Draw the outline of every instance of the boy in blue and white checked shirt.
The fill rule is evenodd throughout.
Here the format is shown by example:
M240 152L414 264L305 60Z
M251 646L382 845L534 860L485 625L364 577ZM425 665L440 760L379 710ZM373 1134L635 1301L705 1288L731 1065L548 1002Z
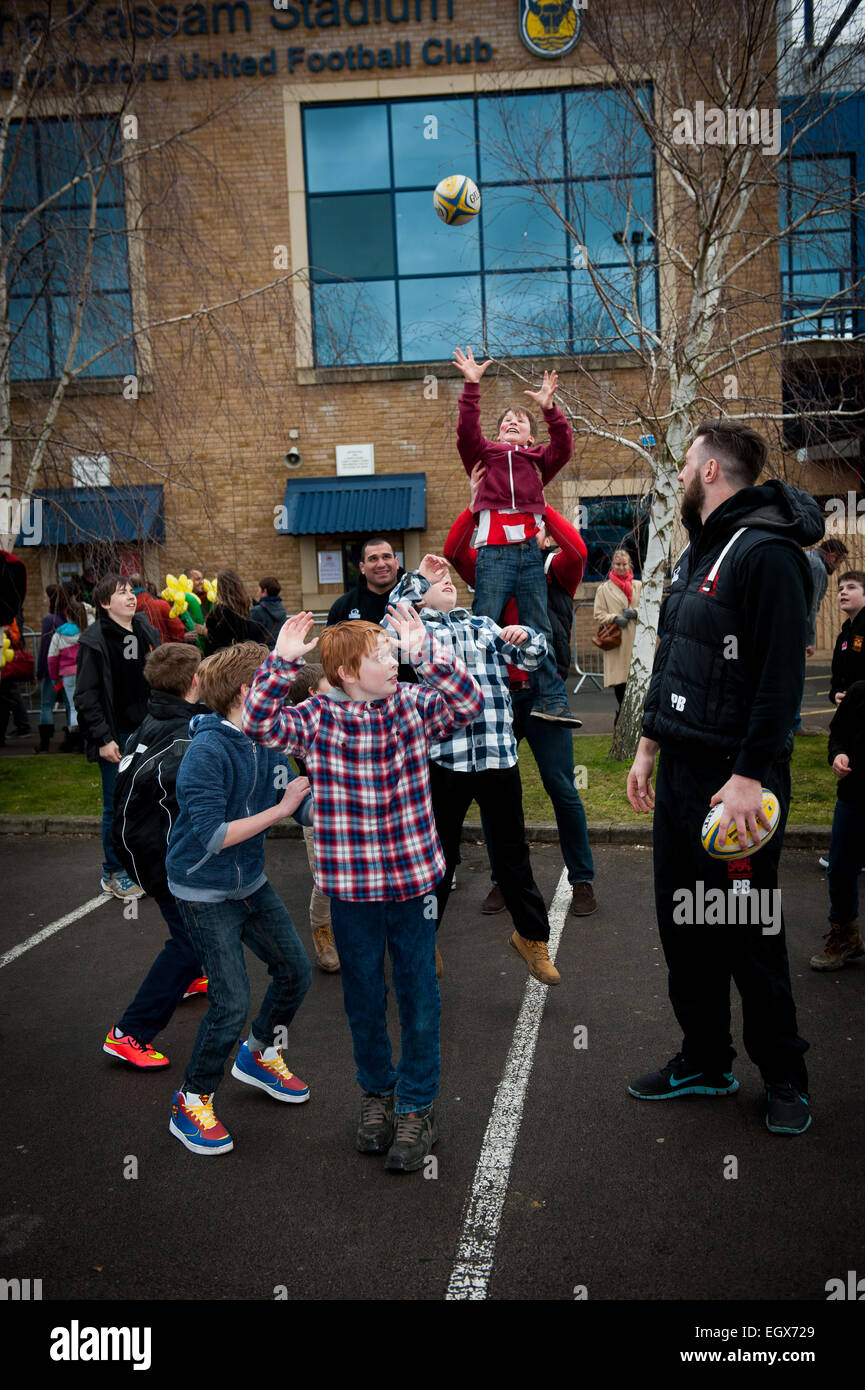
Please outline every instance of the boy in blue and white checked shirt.
M548 649L544 635L521 626L500 627L492 620L456 606L457 595L446 560L427 554L416 571L406 574L391 594L389 603L414 604L426 628L440 646L449 646L467 667L484 692L484 707L476 720L444 741L430 743L430 783L436 828L446 862L445 872L437 887L438 926L443 916L458 856L460 833L469 807L475 799L485 815L493 871L516 927L508 942L525 961L531 974L546 985L558 984L561 976L548 957L549 925L545 904L533 877L525 831L516 741L513 734L508 665L532 671L544 660Z

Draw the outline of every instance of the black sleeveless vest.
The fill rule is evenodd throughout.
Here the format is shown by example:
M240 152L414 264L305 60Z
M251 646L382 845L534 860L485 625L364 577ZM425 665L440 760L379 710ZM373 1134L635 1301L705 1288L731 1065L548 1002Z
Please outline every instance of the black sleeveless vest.
M559 675L565 680L570 669L571 659L571 638L573 619L573 598L551 572L550 567L555 552L545 557L545 568L547 575L547 607L553 638L554 655Z
M730 752L741 740L748 729L749 713L746 689L750 652L745 648L744 613L741 604L742 561L751 550L768 540L788 545L802 555L801 546L769 529L742 526L731 536L726 534L698 560L696 571L692 574L693 550L689 544L675 565L663 614L663 635L656 657L644 714L643 733L659 742L688 743L708 751Z

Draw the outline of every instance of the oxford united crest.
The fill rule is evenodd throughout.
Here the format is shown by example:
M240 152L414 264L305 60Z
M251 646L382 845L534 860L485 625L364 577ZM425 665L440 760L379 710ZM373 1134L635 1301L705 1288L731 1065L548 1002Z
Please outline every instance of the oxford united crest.
M563 56L572 50L580 37L582 26L582 16L580 12L586 0L518 0L520 36L528 49L537 56L549 59Z

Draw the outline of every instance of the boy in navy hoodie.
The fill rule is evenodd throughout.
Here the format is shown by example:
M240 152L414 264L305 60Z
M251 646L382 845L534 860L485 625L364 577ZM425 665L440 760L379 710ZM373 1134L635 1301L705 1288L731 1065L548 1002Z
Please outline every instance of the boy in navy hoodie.
M294 776L284 755L254 743L241 731L241 709L255 672L269 654L266 646L247 641L221 650L203 662L198 673L201 699L216 713L194 720L192 742L184 757L177 779L179 815L171 837L166 864L168 882L208 981L209 1009L201 1024L181 1089L174 1096L169 1130L194 1154L224 1153L233 1148L232 1139L213 1113L213 1094L223 1076L226 1061L248 1018L250 993L243 952L244 944L268 966L271 982L246 1041L242 1044L231 1071L235 1079L262 1089L280 1102L306 1102L310 1089L288 1069L275 1042L275 1033L284 1034L311 985L311 966L286 907L269 884L264 871L264 841L268 828L291 815L304 826L313 822L308 779Z

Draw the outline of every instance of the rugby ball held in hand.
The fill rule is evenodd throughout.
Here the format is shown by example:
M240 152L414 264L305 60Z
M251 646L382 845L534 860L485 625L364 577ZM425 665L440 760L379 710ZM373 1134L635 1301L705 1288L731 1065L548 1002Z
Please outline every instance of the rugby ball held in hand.
M758 851L771 839L780 821L780 807L778 799L772 791L763 786L762 791L762 811L770 827L768 831L761 826L762 837L758 845L749 837L744 848L739 842L737 828L735 822L730 823L725 840L721 844L718 839L719 824L724 810L723 802L719 803L710 810L703 823L701 833L701 841L704 849L712 857L719 859L738 858Z

